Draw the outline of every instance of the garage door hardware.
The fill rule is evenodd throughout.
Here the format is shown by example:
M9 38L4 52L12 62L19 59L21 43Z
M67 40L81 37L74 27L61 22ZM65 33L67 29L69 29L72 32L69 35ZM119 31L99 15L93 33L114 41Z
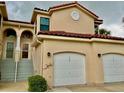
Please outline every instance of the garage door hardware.
M47 69L53 65L51 64L46 64L44 68L45 69Z

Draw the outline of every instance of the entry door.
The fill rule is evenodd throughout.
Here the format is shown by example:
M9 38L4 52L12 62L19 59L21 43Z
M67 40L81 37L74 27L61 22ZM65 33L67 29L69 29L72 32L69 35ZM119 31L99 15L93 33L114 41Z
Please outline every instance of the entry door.
M54 86L70 85L73 84L84 84L86 83L85 78L85 57L82 55L74 53L60 53L62 54L58 54L54 55Z
M104 76L104 82L117 82L124 81L124 56L123 55L113 54L106 54L108 55L104 55L103 58L103 62Z

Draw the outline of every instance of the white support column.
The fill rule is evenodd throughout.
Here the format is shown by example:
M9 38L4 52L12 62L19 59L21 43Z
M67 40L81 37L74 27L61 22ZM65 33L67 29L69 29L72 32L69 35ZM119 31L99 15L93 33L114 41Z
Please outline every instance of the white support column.
M20 36L17 36L16 47L16 51L20 51Z
M15 61L17 61L17 63L20 59L20 49L21 51L20 46L20 36L17 36L16 46L15 51Z
M20 46L20 36L17 36L16 46L15 51L15 60L16 64L15 71L15 81L16 83L17 76L18 64L18 63L20 59L20 51L21 53L20 49L21 51Z

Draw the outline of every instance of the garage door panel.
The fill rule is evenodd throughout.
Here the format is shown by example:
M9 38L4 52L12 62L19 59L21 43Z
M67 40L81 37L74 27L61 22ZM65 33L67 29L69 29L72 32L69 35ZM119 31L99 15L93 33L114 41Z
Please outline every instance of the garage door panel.
M103 62L104 76L104 82L117 82L124 81L124 56L123 55L113 54L107 54L109 55L104 55L103 58Z
M59 78L61 79L57 79L53 82L57 85L54 86L60 86L63 82L64 85L68 85L69 82L67 81L69 81L68 78L62 78L64 79Z
M58 78L69 78L69 74L70 73L66 72L63 71L62 73L58 73L58 75L54 75Z
M84 84L85 82L85 75L84 56L79 54L71 53L60 53L62 54L58 54L54 56L54 85L57 86L67 85L76 84Z
M112 76L107 76L105 79L106 82L114 82L124 81L123 77L124 78L123 76L117 76L113 75L115 76L110 75ZM110 81L108 81L108 80L109 80Z
M83 79L83 74L82 76L83 72L80 72L80 70L75 71L73 70L69 72L69 76L72 77L81 77L81 75Z
M67 68L71 70L76 69L74 70L78 69L76 70L80 70L84 67L81 65L84 65L77 62L77 64L80 64L78 65L73 65L73 63L71 63L69 65ZM83 62L83 61L82 60L82 62ZM76 62L75 61L75 63L76 63ZM71 67L70 65L71 64Z
M57 69L61 68L59 69L67 69L68 67L67 63L68 65L68 61L67 57L63 57L66 59L62 59L56 58L55 61L54 65L55 63L55 68ZM59 61L58 62L58 60L59 60Z
M86 83L84 82L83 81L82 78L78 77L73 78L75 77L71 78L70 84L81 84L83 83L81 82ZM80 80L82 80L82 81L77 81L77 79Z

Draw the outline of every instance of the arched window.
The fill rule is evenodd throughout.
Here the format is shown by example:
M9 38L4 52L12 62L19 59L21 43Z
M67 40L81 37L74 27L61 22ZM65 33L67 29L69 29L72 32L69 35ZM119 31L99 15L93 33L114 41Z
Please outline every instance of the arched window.
M14 58L14 52L15 44L16 36L16 32L12 29L8 29L4 32L4 36L5 40L4 38L5 42L5 57L8 58Z
M13 58L13 53L14 55L13 51L14 53L14 42L7 42L6 51L6 58Z
M29 45L30 44L23 44L22 49L22 58L28 58Z
M33 35L30 31L24 31L21 36L21 55L22 59L28 59L30 55L30 52L29 54L30 50L30 42L32 41Z

